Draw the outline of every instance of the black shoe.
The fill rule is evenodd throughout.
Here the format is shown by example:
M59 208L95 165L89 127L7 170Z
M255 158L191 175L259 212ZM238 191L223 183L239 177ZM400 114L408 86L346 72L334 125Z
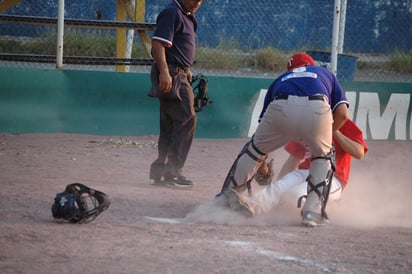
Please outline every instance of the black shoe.
M165 186L169 186L174 187L178 189L190 189L193 187L193 183L192 181L187 179L183 176L179 176L177 177L165 178L164 181L163 180Z

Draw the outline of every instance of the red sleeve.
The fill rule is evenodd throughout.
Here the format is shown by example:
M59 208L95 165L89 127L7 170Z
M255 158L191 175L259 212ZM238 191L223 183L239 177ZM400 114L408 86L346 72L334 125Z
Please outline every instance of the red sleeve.
M339 129L343 135L356 142L363 145L364 147L364 153L366 154L368 150L368 148L364 139L363 133L362 132L352 120L347 120L343 126Z
M304 158L306 154L306 149L305 145L299 142L295 141L291 141L285 146L285 150L290 154L296 158L303 159L305 159Z
M335 177L339 179L343 189L345 188L349 180L350 175L351 165L352 156L348 153L343 150L338 143L334 141L335 145L336 153L336 168ZM338 130L344 135L354 141L363 145L365 154L369 150L365 142L362 131L357 127L355 123L348 119L343 126Z

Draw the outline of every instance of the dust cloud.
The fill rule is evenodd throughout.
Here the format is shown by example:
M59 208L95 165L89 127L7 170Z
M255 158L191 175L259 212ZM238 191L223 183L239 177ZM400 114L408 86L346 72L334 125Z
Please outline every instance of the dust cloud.
M369 151L362 160L352 159L352 169L349 183L343 192L340 200L327 202L327 212L332 225L358 227L412 227L412 171L409 165L412 146L412 142L391 142L369 141ZM300 224L300 210L296 205L296 201L281 205L262 215L249 218L222 206L222 201L215 199L200 205L186 216L186 220L190 222L197 222L225 224L266 225L289 225ZM283 162L278 158L278 163Z

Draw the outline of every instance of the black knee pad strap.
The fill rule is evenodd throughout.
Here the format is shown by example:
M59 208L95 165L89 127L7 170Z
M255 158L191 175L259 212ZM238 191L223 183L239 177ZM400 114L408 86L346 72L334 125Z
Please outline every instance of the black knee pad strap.
M252 159L257 162L260 163L264 160L255 155L250 151L249 146L251 145L253 150L258 154L263 156L267 155L266 154L260 151L253 143L253 137L250 141L245 144L232 165L226 177L223 185L221 191L221 193L227 189L230 185L232 183L234 187L238 187L239 183L235 181L234 176L237 166L240 157L246 154ZM249 192L250 194L251 192L251 182L253 178L253 176L251 179L246 182L246 186Z

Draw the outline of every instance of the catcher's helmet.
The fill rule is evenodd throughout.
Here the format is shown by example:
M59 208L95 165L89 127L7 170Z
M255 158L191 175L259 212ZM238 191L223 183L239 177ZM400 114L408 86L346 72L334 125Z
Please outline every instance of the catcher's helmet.
M111 202L106 194L100 191L92 189L80 183L74 183L66 186L65 192L57 193L51 209L53 217L57 219L63 219L75 223L86 223L90 222L109 207Z

